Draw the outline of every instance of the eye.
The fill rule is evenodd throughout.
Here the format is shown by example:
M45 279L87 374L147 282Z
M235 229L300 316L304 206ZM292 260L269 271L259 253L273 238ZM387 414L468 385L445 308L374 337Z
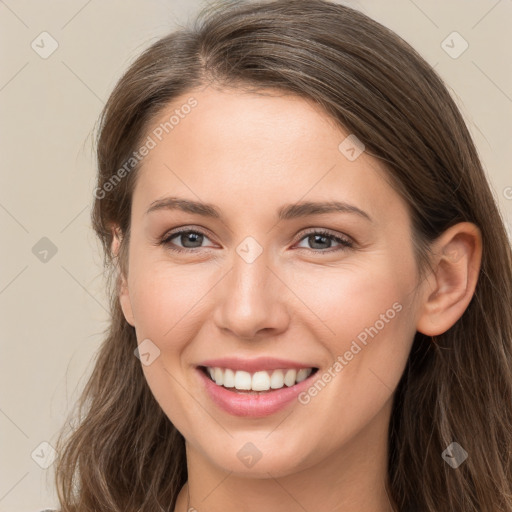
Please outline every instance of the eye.
M160 244L165 246L172 251L181 252L188 252L201 247L203 241L208 238L205 234L200 231L188 229L180 229L182 230L177 230L167 235L161 240ZM177 244L171 241L176 239L183 245L175 245Z
M306 243L313 245L309 249L315 252L335 252L341 250L345 250L349 248L353 248L353 243L347 238L343 238L325 230L313 230L302 237L300 241L306 240ZM327 251L324 249L331 249L331 245L333 241L339 244L340 247Z

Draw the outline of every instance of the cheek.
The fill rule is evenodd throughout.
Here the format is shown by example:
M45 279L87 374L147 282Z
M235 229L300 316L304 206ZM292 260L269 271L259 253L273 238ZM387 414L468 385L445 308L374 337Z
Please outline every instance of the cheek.
M183 367L183 357L191 340L197 336L197 331L201 326L208 291L213 285L208 277L212 272L201 271L198 266L187 269L171 265L167 262L153 261L133 268L130 286L138 343L149 338L159 349L158 355L151 364L142 367L146 380L155 399L179 431L190 435L190 415L201 416L202 410L194 410L195 403L184 390L187 386L187 368Z
M332 435L337 436L337 425L341 422L349 429L370 419L388 400L397 386L405 366L415 332L410 292L413 288L414 273L405 266L401 269L378 265L362 268L344 268L337 273L331 268L314 273L298 273L296 290L307 290L305 303L317 315L310 325L319 340L330 353L331 361L327 361L327 367L319 377L323 382L307 391L302 403L308 402L312 416L327 417L337 417L337 422L325 422L333 427ZM326 403L338 404L331 409L324 408Z
M405 306L402 302L407 296L408 286L405 273L399 278L392 269L373 265L357 266L342 266L338 269L322 268L315 272L296 272L294 276L294 289L314 316L316 333L319 334L318 326L327 333L324 337L331 351L337 353L348 349L347 342L358 337L364 341L365 334L376 322L379 333L396 330L401 323L402 313L398 311Z
M198 318L208 301L208 292L218 279L210 266L209 270L195 266L184 267L172 266L164 262L151 262L139 267L137 271L133 272L130 287L131 301L139 340L145 338L152 339L162 350L177 349L181 339L185 341L190 338L199 326Z
M155 269L150 272L148 268L143 271L132 274L133 278L130 287L131 303L134 314L137 331L145 337L158 339L166 331L172 326L172 319L168 312L174 311L173 306L172 296L169 292L169 288L165 283L164 276L160 275Z

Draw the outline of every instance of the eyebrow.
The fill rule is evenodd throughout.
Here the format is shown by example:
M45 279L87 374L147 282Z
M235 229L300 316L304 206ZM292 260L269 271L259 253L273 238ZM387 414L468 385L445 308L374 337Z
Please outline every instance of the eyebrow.
M344 202L336 201L316 202L305 201L293 204L285 205L278 209L278 220L288 220L313 215L331 213L348 213L355 214L373 223L373 221L369 214L355 206ZM212 204L175 197L167 197L152 202L145 214L159 210L179 210L184 212L219 219L223 218L220 210Z

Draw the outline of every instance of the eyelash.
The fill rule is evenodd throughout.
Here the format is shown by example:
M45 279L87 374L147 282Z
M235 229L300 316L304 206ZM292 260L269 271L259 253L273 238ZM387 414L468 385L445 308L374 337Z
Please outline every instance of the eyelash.
M319 235L339 243L341 247L330 249L317 249L301 248L298 250L303 250L303 249L317 253L323 254L346 250L354 247L354 244L348 239L335 235L324 229L317 229L304 233L297 243L298 243L309 236L314 235ZM190 233L202 235L208 238L207 234L199 230L195 230L187 228L183 228L172 232L164 236L158 244L164 246L174 252L181 253L194 252L200 248L181 248L172 244L171 241L175 237L184 233Z

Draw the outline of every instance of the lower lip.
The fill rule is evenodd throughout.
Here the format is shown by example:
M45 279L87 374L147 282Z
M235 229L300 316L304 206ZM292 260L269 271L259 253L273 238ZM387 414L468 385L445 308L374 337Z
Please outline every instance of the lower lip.
M311 385L312 379L318 371L299 383L291 387L284 387L280 389L258 394L238 393L218 385L209 378L202 369L196 368L197 371L202 381L207 393L215 404L228 413L236 416L249 417L264 417L275 413L283 409L297 398L299 394Z

